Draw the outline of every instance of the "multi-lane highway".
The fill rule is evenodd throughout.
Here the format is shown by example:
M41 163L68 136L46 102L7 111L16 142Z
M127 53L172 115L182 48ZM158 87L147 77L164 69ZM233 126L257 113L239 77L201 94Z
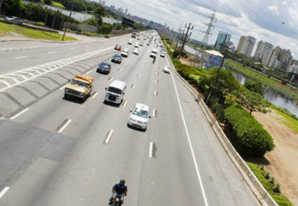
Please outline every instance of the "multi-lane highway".
M127 45L130 35L107 39L90 38L81 42L68 44L41 42L3 43L0 50L1 67L0 72L0 141L0 205L13 206L107 206L113 184L124 178L128 186L128 194L123 205L138 206L151 206L155 205L174 206L190 205L215 206L247 206L260 205L226 154L200 108L190 93L181 83L174 74L163 73L162 69L171 59L158 57L154 65L149 55L152 48L157 48L155 43L141 47L139 56L132 54L133 45ZM80 73L94 77L94 90L91 96L84 102L71 99L67 100L63 98L63 87L69 79ZM130 110L137 102L149 105L151 118L146 132L127 127ZM113 79L124 81L127 85L124 101L119 107L103 103L105 90ZM111 73L107 75L96 73L96 65L102 61L110 61L112 55L119 52L113 49L116 44L121 44L123 48L130 48L130 55L119 64L112 63Z

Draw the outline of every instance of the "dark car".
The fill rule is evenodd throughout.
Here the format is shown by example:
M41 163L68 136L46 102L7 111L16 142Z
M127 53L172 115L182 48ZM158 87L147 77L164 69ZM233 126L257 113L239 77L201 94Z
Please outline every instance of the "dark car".
M105 62L101 62L98 66L96 72L105 73L105 74L109 74L111 70L111 65Z
M117 44L114 49L117 50L121 51L121 45Z
M112 57L111 61L117 63L121 63L122 62L122 58L121 55L117 54L116 54Z

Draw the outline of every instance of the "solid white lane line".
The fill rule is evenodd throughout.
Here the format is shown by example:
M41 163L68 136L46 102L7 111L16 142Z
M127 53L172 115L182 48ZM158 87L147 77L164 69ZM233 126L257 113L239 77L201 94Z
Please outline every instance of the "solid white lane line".
M94 98L98 95L98 92L94 93L96 94L93 94L91 98L93 99Z
M69 125L72 120L70 119L68 119L64 124L58 131L58 133L60 133Z
M125 100L122 107L124 108L126 105L127 104L127 100Z
M135 86L135 84L132 84L131 88L134 88Z
M26 58L26 56L22 56L18 57L15 57L15 59L19 59Z
M137 74L137 77L140 77L140 74Z
M55 51L50 51L52 52L48 52L49 54L56 53Z
M155 83L158 83L158 80L155 80Z
M88 71L86 74L85 72L86 75L90 73L92 70Z
M107 80L110 81L114 80L113 79L113 77L111 77Z
M122 70L122 68L118 69L119 72L123 71Z
M156 92L155 90L154 95L157 96L158 94L157 90Z
M1 191L0 196L0 200L10 188L9 187L6 187Z
M153 156L153 142L150 142L149 151L149 157L152 158Z
M16 118L22 114L28 111L29 109L30 108L26 108L26 109L22 111L10 118L10 120L12 120Z
M186 134L190 148L193 160L193 164L194 163L197 176L202 193L202 195L204 200L205 206L209 206L205 192L205 191L201 177L197 162L196 156L195 156L192 144L190 138L188 130L185 119L178 93L173 73L171 72L172 79L174 86L178 103L180 109L181 115L183 122ZM166 58L168 65L169 65L168 59Z
M110 140L112 133L113 133L113 129L111 129L108 133L108 134L104 142L106 144L108 144Z

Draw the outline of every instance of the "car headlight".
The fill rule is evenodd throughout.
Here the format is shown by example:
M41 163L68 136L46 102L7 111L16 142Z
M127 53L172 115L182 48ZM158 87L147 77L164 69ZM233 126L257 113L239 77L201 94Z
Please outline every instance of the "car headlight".
M130 121L134 122L136 121L132 118L130 118Z
M66 92L68 92L70 90L66 88L65 91Z

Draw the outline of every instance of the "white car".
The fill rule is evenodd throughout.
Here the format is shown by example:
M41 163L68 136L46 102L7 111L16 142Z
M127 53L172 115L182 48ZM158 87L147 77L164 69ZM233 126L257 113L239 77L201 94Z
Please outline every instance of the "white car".
M170 74L171 73L171 69L170 66L166 65L163 70L163 72Z
M139 46L139 43L138 42L133 46L136 48L140 47Z
M126 57L128 57L129 51L128 49L125 49L121 52L121 56Z
M132 45L133 41L131 38L128 42L128 44Z
M165 52L161 52L160 57L165 57Z
M139 46L143 46L143 42L141 42L140 41Z
M136 48L133 52L133 54L139 55L139 50L137 49Z
M134 107L130 112L131 112L130 117L127 124L130 126L145 130L147 129L148 121L151 116L149 116L149 106L146 105L141 103L136 103Z

